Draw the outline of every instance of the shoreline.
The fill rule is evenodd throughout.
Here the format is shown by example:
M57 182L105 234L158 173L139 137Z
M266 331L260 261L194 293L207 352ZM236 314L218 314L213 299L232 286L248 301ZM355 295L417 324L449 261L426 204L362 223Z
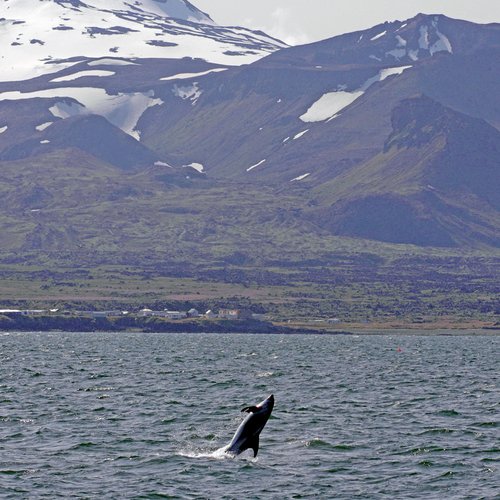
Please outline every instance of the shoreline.
M444 323L410 324L375 324L343 323L333 325L302 322L276 322L256 320L166 320L158 318L126 317L93 318L89 317L54 316L5 316L0 316L0 331L7 332L103 332L173 333L252 334L309 335L334 335L369 336L391 335L398 336L465 336L469 335L496 336L500 335L500 326L495 323L479 322L458 325L451 322Z
M146 334L168 334L203 335L275 335L332 336L371 337L393 336L398 337L429 337L433 336L450 337L495 337L500 336L500 328L488 329L429 329L421 330L414 328L361 329L337 330L326 331L322 330L316 330L274 328L256 330L251 328L235 329L217 329L213 328L199 329L176 328L168 329L146 329L130 328L126 329L94 328L83 329L79 328L48 328L44 329L38 328L18 328L14 327L6 329L0 326L0 334L19 333L107 333L121 334L125 333Z
M63 330L59 329L43 330L24 330L14 329L10 330L0 329L0 336L3 335L27 333L37 333L55 334L60 333L79 334L83 333L88 334L102 333L117 334L163 334L168 335L172 334L189 335L262 335L321 336L328 337L333 336L356 337L379 337L390 336L402 338L407 337L499 337L500 333L499 329L491 330L418 330L414 329L406 330L379 330L373 331L367 330L355 331L333 331L329 332L294 330L285 331L279 330L271 332L233 331L224 331L226 332L208 330L202 331L157 331L153 330L143 331L130 329L128 330L103 330L99 329L83 331L79 330Z

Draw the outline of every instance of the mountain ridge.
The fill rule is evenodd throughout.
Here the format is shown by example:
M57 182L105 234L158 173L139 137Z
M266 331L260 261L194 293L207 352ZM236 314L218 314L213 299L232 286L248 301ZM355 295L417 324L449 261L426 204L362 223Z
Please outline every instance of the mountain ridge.
M163 196L170 197L180 189L195 207L198 195L203 198L237 189L251 194L265 186L275 193L268 218L255 206L256 219L282 235L285 227L293 237L344 237L429 247L498 247L499 172L500 96L494 89L500 77L500 25L479 25L436 15L420 15L406 21L397 21L303 46L284 48L248 65L236 66L189 58L127 58L117 55L76 57L69 67L25 81L0 83L0 161L25 169L24 176L32 175L36 158L51 158L62 172L73 150L88 162L95 158L97 179L99 166L106 165L119 187L112 201L136 203L149 218L159 207ZM229 241L251 244L252 238L235 238L207 212L202 214L204 230L195 224L200 243L235 254ZM49 182L38 192L27 182L20 197L30 200L39 192L54 215L65 202ZM210 207L258 238L260 231L250 219L250 208L234 220L225 199ZM288 197L297 203L296 208L279 209ZM134 233L123 220L116 220L126 235ZM125 34L94 32L95 37L119 37ZM104 209L101 196L93 202L96 213ZM194 236L185 244L199 255ZM200 29L201 24L187 21L184 27ZM217 28L208 23L202 29L217 34ZM116 253L127 238L111 246ZM220 238L210 236L210 226ZM84 3L71 4L77 11Z

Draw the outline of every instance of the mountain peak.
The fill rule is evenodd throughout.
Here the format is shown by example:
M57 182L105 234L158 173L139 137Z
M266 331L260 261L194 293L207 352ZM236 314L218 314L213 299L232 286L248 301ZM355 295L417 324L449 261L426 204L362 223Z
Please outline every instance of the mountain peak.
M48 4L56 4L63 8L77 12L83 12L87 9L98 11L119 12L128 13L132 12L177 19L184 21L208 24L212 25L215 24L208 14L203 12L197 8L187 0L137 0L133 1L121 0L39 0L36 10L50 8ZM33 10L33 6L28 4L25 0L4 0L4 7L7 14L11 11Z
M214 23L210 16L198 9L187 0L137 0L133 2L125 0L94 0L44 0L47 1L52 1L60 5L81 10L89 7L96 10L107 10L117 12L128 12L133 11L151 15L160 16L186 21L213 25Z
M92 58L113 57L125 59L143 58L161 59L200 58L217 64L238 65L251 62L287 45L262 33L235 27L228 28L217 26L208 14L204 13L187 0L40 0L36 3L29 0L3 0L0 21L0 62L3 81L18 81L57 71L67 66L67 62Z

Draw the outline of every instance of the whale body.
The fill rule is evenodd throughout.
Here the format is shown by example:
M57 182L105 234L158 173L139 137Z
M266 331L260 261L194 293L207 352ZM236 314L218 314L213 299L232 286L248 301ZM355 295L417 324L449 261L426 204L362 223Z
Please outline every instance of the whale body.
M274 406L274 395L270 396L255 406L243 408L241 411L249 414L242 422L235 433L230 443L225 450L226 453L231 455L236 456L248 449L252 449L254 453L254 457L256 457L259 449L259 440L260 434L267 422L270 416Z

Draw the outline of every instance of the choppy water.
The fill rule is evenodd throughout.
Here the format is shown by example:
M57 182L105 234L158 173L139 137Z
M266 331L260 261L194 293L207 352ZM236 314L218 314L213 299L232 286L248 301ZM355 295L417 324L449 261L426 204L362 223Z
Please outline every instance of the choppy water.
M499 383L500 337L353 337L226 335L0 333L0 498L12 498L228 498L392 498L461 499L497 498L500 492ZM261 448L257 460L246 455L232 460L214 452L229 441L241 418L240 407L260 401L272 391L277 399L274 412L261 436Z

